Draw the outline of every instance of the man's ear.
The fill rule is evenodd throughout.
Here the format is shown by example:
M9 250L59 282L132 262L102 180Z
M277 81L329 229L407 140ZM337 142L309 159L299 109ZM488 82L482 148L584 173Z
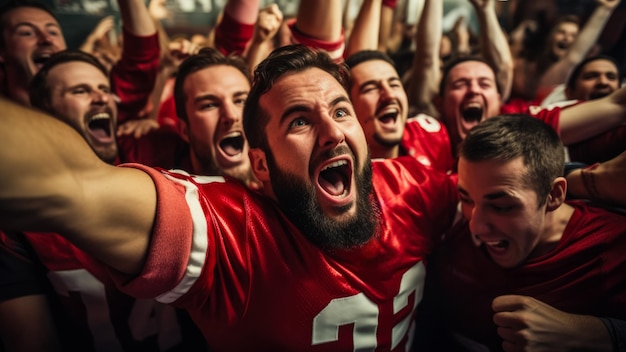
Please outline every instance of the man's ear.
M188 125L186 121L179 118L178 121L178 128L179 134L184 141L188 143L189 143L189 130Z
M264 183L268 183L270 180L270 175L269 170L267 166L267 162L265 152L258 148L250 148L249 152L249 156L251 163L252 170L254 174L258 180Z
M554 211L564 203L566 197L567 187L567 183L565 177L559 177L554 180L552 184L552 188L547 198L546 207L546 211Z

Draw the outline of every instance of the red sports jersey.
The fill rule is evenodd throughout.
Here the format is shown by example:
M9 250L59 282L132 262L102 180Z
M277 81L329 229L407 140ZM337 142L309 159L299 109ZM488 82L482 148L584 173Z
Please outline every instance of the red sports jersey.
M273 351L406 350L409 345L415 309L422 296L425 267L424 260L436 240L452 223L458 198L455 185L445 174L436 172L407 157L373 162L375 198L381 205L381 225L375 237L364 246L350 250L323 251L308 241L280 210L273 200L220 177L193 177L180 173L154 170L141 165L128 165L146 171L155 182L159 202L146 265L140 275L131 280L120 278L122 289L138 297L154 297L159 301L187 309L204 334L212 351L269 350Z
M447 172L456 169L455 165L456 161L453 157L448 132L444 125L434 118L424 114L419 114L408 119L405 125L405 131L402 138L401 145L404 154L411 156L423 164L443 172Z
M8 296L3 294L0 299L36 294L49 294L43 281L48 279L56 293L52 303L59 303L58 307L53 305L55 320L60 327L65 324L70 325L63 330L61 338L64 350L97 351L206 351L204 341L186 314L153 300L133 298L120 292L104 270L94 261L59 235L48 233L17 233L5 234L0 232L0 263L12 263L12 271L3 270L0 291L10 288L14 293Z
M426 300L434 299L437 303L432 319L439 317L452 331L489 347L494 351L501 350L502 339L498 336L493 320L492 299L503 294L528 295L569 313L626 319L626 230L626 217L576 201L568 202L575 210L557 247L545 255L529 260L519 267L506 269L494 264L480 248L475 246L466 223L459 225L443 242L429 266L429 274L434 280L428 284Z

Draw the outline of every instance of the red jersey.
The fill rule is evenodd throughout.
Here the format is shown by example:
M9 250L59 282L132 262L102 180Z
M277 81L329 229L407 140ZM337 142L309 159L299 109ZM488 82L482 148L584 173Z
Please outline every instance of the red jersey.
M436 313L432 318L441 317L444 325L449 326L454 332L487 346L493 351L501 350L501 340L492 319L494 314L490 304L495 297L506 294L513 294L530 296L569 313L626 319L626 228L626 217L603 209L589 206L579 201L570 201L575 210L556 248L540 257L534 258L515 268L502 268L491 261L481 248L475 246L466 223L460 224L442 243L429 267L433 280L428 282L427 299L434 298L438 305L432 310Z
M59 235L48 233L15 233L7 234L0 232L0 263L12 263L11 271L3 270L0 291L10 289L12 293L0 296L1 300L33 294L46 294L57 293L51 299L55 321L60 329L63 350L98 351L166 351L180 348L193 351L206 351L205 344L195 327L185 313L153 300L133 298L118 291L106 272L99 267L96 262ZM54 289L47 291L46 278Z
M373 239L361 247L349 250L323 251L311 243L287 218L270 198L248 190L238 182L231 182L221 177L192 177L180 172L159 171L140 165L128 165L147 172L155 183L159 200L146 264L142 272L131 280L119 278L122 289L137 297L155 297L159 301L187 309L204 334L212 351L271 350L275 351L401 350L408 350L415 309L421 298L425 273L424 262L435 241L452 223L458 198L455 185L445 174L436 172L407 157L373 161L374 196L381 209L379 230Z
M447 130L438 120L428 115L422 114L417 115L406 120L405 131L402 137L401 145L404 155L408 155L413 157L424 165L428 166L440 171L445 172L456 169L455 165L456 163L451 150L451 144Z

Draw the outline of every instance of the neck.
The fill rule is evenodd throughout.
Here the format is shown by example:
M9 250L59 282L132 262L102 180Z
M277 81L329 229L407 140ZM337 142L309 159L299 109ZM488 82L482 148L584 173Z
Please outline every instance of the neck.
M563 204L553 211L546 214L544 229L540 238L539 242L530 257L537 257L549 252L557 246L560 241L565 230L574 211L574 208L564 202Z
M29 81L28 79L19 77L15 74L10 72L5 72L6 76L4 84L3 91L6 96L12 100L21 104L25 106L30 106L30 101L26 83L24 83Z
M371 145L370 148L371 158L376 159L381 159L395 158L400 156L400 148L398 144L392 147L382 146L375 146Z

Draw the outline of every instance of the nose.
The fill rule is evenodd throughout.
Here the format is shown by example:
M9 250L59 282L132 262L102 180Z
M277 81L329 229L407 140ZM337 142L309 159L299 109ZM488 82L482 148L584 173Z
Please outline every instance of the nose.
M472 234L477 235L488 233L489 229L489 225L486 217L483 211L478 208L480 207L473 206L470 210L468 215L466 211L466 217L468 217L469 223L469 227Z
M602 74L600 75L599 76L597 82L598 85L608 85L610 84L610 80L607 76L607 75Z
M393 99L397 96L395 91L388 82L383 82L381 85L381 97L385 100Z
M45 31L38 31L38 43L41 44L48 45L52 43L52 36L48 33Z
M110 100L112 98L110 93L98 90L94 90L92 93L93 101L93 103L98 104L108 104Z
M321 147L332 148L339 144L345 140L345 136L341 127L337 121L328 115L324 114L319 124L318 133L318 142Z
M472 80L472 81L468 83L468 93L474 94L478 94L481 90L480 86L477 80Z
M242 112L242 108L239 107L232 103L223 103L220 114L220 118L222 122L227 125L233 125L241 120Z

